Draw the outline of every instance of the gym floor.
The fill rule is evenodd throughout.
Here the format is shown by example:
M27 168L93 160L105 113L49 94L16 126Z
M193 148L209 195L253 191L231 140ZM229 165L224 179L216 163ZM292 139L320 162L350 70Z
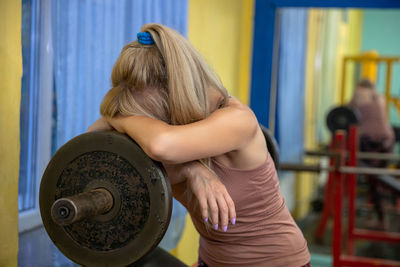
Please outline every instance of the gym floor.
M55 246L51 241L43 227L40 227L30 231L23 233L19 236L19 245L18 262L18 266L23 267L75 267L80 266L72 262L61 253Z

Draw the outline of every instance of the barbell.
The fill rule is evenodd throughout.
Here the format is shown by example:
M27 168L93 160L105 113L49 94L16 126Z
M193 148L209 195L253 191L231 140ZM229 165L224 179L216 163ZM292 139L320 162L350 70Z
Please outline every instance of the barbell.
M85 133L74 138L61 147L51 159L43 175L40 187L39 201L42 220L49 237L61 252L72 261L85 266L125 266L134 264L134 266L187 266L168 253L157 247L168 227L172 209L172 196L170 183L161 164L150 159L134 141L125 135L110 131ZM277 144L269 130L261 126L270 153L277 167L279 153Z
M45 228L51 239L61 252L74 262L86 266L126 266L137 262L152 251L161 240L169 224L172 207L172 198L171 187L162 167L147 156L138 145L125 135L114 132L94 132L80 135L72 139L58 150L48 164L41 181L39 200L41 217ZM185 266L177 258L170 266ZM158 249L156 255L164 255L168 254Z

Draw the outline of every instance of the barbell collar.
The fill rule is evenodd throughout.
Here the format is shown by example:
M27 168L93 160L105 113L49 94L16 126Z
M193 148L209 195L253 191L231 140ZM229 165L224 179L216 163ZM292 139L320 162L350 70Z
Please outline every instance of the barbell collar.
M75 195L59 199L54 202L51 208L51 215L53 220L59 225L64 226L69 225L75 223L84 219L91 218L98 215L104 214L111 210L113 206L114 202L112 194L107 190L103 188L98 188L93 190Z

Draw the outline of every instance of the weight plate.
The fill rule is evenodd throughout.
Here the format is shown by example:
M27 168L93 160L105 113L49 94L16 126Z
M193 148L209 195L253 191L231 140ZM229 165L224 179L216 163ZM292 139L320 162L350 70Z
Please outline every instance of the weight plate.
M268 150L274 162L275 168L278 168L279 164L279 147L277 142L271 131L262 125L260 124L261 129L264 135L267 145Z
M59 149L49 163L42 178L39 198L40 210L44 226L51 239L61 252L76 263L86 266L124 266L134 263L150 252L161 240L167 229L170 219L172 207L172 196L170 184L159 163L152 161L135 142L125 135L114 132L94 132L83 134L74 138ZM60 226L51 219L51 207L55 200L91 190L99 187L107 189L113 195L114 205L107 213L66 226Z
M328 129L333 133L337 130L344 130L348 131L349 127L354 124L358 124L359 120L359 116L358 112L350 107L346 106L341 106L333 108L329 113L328 113L326 121Z

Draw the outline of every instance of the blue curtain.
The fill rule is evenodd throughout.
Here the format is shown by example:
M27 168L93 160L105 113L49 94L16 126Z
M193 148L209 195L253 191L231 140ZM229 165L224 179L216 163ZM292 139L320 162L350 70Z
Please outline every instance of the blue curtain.
M300 161L303 153L304 135L304 98L305 92L304 88L305 74L305 59L307 35L307 9L280 9L280 31L279 52L278 85L277 114L278 137L280 148L280 160L287 162L291 162Z
M54 93L55 97L54 106L53 152L73 137L84 132L90 124L100 117L99 108L102 98L110 88L111 69L123 46L127 43L136 39L136 35L140 30L141 25L152 22L161 23L173 28L185 36L187 32L187 13L188 5L187 0L116 0L110 1L88 0L60 0L52 2L53 27L54 65ZM183 230L185 222L185 209L174 200L173 216L163 246L167 250L174 248Z
M37 71L38 63L38 51L41 44L40 38L34 38L39 34L37 31L37 14L35 4L32 0L22 0L21 25L21 40L22 48L23 74L21 78L21 95L20 118L20 162L18 194L18 203L20 212L35 209L36 189L37 148L37 141L38 137L37 132L38 124L38 79L39 75Z
M122 48L125 44L136 39L136 35L140 30L141 25L151 22L158 22L171 27L186 35L187 29L187 0L138 0L134 1L129 0L100 1L96 0L63 0L53 2L53 40L55 61L54 66L56 102L57 113L56 122L56 149L73 137L85 131L89 125L99 117L99 106L102 98L110 87L110 76L112 67Z

